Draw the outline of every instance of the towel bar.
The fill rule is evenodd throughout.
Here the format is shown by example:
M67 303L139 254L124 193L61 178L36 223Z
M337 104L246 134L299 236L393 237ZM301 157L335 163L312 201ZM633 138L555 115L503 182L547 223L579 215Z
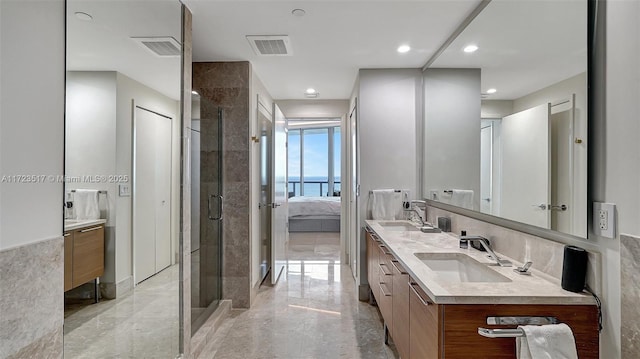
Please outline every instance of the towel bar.
M98 190L98 193L101 194L107 194L107 191L105 190ZM72 193L75 193L76 191L77 190L73 189L69 191Z
M536 325L557 324L559 323L558 319L554 317L549 316L543 317L545 316L489 316L486 320L487 325Z
M479 327L478 332L481 336L489 338L511 338L520 337L524 336L524 331L521 329L488 329Z

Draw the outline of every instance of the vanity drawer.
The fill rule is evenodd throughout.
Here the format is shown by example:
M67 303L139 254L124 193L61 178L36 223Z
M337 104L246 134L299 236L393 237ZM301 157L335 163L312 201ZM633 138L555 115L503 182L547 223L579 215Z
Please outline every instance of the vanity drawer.
M73 288L103 275L104 271L104 225L100 225L74 231L73 236L73 251L72 276Z
M485 338L477 333L478 327L491 328L515 328L515 326L494 325L488 326L486 320L487 316L551 316L570 326L575 338L578 357L582 359L599 359L598 311L596 305L443 305L443 315L445 319L443 325L444 345L443 352L446 358L457 358L468 357L493 359L497 358L512 359L515 354L515 338Z

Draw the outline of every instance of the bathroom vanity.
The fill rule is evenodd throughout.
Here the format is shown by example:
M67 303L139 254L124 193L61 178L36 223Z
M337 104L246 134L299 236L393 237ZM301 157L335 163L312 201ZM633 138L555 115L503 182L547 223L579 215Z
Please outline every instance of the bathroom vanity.
M598 308L593 297L585 293L574 293L563 290L554 278L535 270L525 276L512 271L521 263L514 262L512 267L493 266L494 262L485 253L472 248L460 248L458 238L448 233L422 233L409 222L389 222L368 220L366 230L366 246L368 277L372 293L384 319L386 334L390 334L402 358L515 358L515 336L495 329L518 328L515 324L495 324L507 320L530 318L534 320L551 320L569 325L573 332L579 357L597 359L599 355L599 339ZM490 335L483 336L481 331Z
M104 258L105 254L104 237L104 224L107 222L103 219L98 220L65 220L64 233L64 290L65 292L97 278L103 275L104 271Z

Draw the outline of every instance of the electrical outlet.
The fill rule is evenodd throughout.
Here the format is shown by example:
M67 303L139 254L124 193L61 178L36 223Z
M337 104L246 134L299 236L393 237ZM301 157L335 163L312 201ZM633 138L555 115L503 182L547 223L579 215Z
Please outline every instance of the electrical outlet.
M608 211L603 209L601 209L598 211L599 217L599 228L602 230L607 230L608 228Z
M609 203L593 202L593 229L595 234L604 237L611 238L615 238L616 232L615 204Z

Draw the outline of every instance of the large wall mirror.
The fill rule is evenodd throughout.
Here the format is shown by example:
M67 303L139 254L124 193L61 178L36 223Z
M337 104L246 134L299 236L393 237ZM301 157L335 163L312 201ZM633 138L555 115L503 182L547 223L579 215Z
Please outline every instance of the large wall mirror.
M180 202L181 74L182 4L178 1L151 0L137 1L67 0L66 110L65 127L65 289L64 354L66 358L176 358L180 351L179 228Z
M425 102L423 196L428 199L535 226L581 237L587 237L587 127L588 4L586 0L536 1L508 1L492 0L425 71Z

